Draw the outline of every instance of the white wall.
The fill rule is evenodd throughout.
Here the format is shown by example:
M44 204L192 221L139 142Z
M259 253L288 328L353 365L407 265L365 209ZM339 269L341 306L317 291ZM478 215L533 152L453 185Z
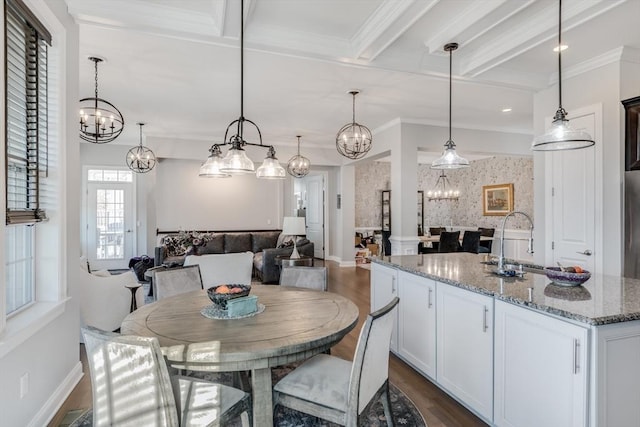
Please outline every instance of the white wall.
M45 293L46 304L57 304L58 309L44 317L35 315L30 310L9 320L7 327L0 337L0 424L4 426L43 426L53 416L82 374L78 352L79 318L78 303L73 299L64 301L66 294L73 296L78 284L79 229L76 225L79 221L79 155L77 131L75 118L79 96L77 84L78 78L78 29L66 12L66 4L62 2L49 2L45 5L44 0L29 0L25 2L52 33L54 48L60 55L50 59L57 66L55 71L62 79L55 84L59 89L56 102L61 118L53 130L62 141L58 158L60 167L55 172L60 178L60 204L55 221L49 224L55 239L49 258L56 264L51 275L37 278L40 283L47 281L48 290L58 290ZM29 373L29 392L21 399L19 395L20 379L25 373ZM61 286L50 288L58 282ZM67 169L66 164L74 166Z

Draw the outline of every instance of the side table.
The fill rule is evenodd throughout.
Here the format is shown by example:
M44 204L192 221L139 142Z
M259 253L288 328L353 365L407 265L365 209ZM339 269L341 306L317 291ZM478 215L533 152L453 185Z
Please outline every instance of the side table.
M286 267L297 266L305 266L310 267L314 266L314 258L309 256L305 256L301 255L300 258L293 259L289 256L275 256L275 263L282 268Z
M136 294L137 291L142 285L138 283L134 283L136 284L128 284L124 286L129 289L131 293L131 296L130 313L138 309L137 305Z

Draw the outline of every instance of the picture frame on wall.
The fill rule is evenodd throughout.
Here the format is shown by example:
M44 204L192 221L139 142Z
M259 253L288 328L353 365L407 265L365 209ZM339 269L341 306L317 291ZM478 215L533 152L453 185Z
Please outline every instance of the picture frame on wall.
M487 185L482 187L483 207L483 216L503 216L514 210L514 186L512 182L507 184Z

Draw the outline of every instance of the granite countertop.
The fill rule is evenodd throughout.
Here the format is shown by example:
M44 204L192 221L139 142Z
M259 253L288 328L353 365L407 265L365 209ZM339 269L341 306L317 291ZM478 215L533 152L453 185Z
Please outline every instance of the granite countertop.
M482 263L487 260L486 254L456 253L446 254L432 254L373 257L372 261L379 264L395 267L401 270L490 296L513 304L526 306L538 310L591 325L601 325L636 320L640 320L640 280L612 276L594 275L580 287L563 287L551 283L542 270L538 273L529 271L522 277L500 277L490 273L495 266Z

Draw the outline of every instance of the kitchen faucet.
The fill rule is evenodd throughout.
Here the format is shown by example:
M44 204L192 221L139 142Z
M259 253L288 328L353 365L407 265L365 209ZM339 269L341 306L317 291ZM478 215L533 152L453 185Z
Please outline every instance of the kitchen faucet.
M504 217L502 225L502 229L500 237L501 240L500 245L500 253L498 261L497 270L498 274L504 273L504 240L505 226L508 218L516 214L520 214L527 218L531 225L530 232L530 237L528 243L528 248L527 253L534 254L533 245L533 233L534 225L532 220L529 215L523 212L519 211L511 211Z

